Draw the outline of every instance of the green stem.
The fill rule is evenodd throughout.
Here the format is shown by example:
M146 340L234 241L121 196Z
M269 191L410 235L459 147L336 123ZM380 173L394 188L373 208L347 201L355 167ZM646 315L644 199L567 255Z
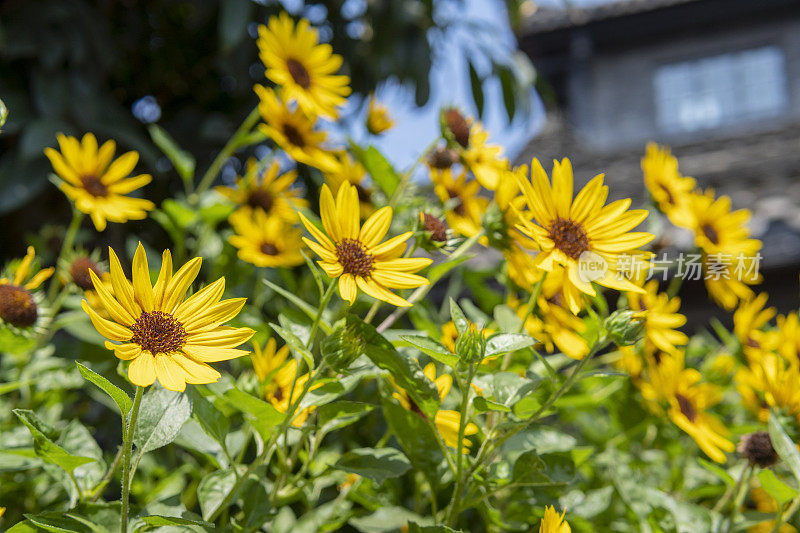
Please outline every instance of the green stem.
M56 268L59 269L61 261L64 257L68 250L72 250L79 229L84 216L85 215L75 208L73 208L73 216L70 224L65 234L63 242L56 263ZM47 300L52 303L58 291L59 277L55 276L50 282L47 295Z
M332 279L326 291L322 297L314 321L310 330L306 348L310 348L313 344L315 334L318 328L322 318L322 316L333 294L336 284L336 279Z
M127 533L128 527L129 503L130 487L133 475L130 465L133 439L144 388L140 386L137 386L127 425L123 424L123 452L122 463L121 530L122 533Z
M460 407L460 419L457 444L456 449L456 486L451 500L448 521L451 526L455 528L460 510L461 500L466 482L465 476L463 474L463 445L464 435L468 418L467 413L469 402L471 383L475 373L476 365L470 364L466 382L464 385L456 375L462 392L462 399Z
M800 494L792 500L790 505L785 512L781 511L779 514L771 531L771 533L778 533L783 525L788 522L797 511L800 506Z
M529 317L535 312L547 272L543 271L542 277L540 279L534 286L527 304L525 313L521 320L518 333L525 331L525 325ZM509 352L504 357L501 366L501 371L505 371L510 364L513 356L513 352ZM553 373L552 369L549 364L545 361L543 357L539 356L540 360L544 362L549 372Z
M745 497L749 489L750 481L755 470L755 466L749 465L743 470L742 474L737 483L736 494L730 513L728 524L726 531L729 533L734 531L734 526L736 519Z
M200 194L209 188L219 173L223 165L234 152L241 146L246 135L248 135L260 118L258 107L255 107L245 119L235 133L217 155L203 176L190 200L192 203L196 203Z
M370 308L367 314L364 319L365 323L370 323L372 319L373 319L379 308L381 304L381 300L376 300Z

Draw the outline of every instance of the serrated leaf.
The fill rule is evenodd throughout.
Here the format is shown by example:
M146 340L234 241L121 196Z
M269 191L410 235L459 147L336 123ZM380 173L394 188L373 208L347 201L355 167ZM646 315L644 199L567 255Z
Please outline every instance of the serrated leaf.
M393 167L380 151L372 145L364 149L352 144L350 146L355 146L359 149L353 151L354 156L360 161L370 175L374 183L376 183L387 196L391 197L397 189L400 180L399 176Z
M179 433L183 425L191 417L191 405L187 396L181 393L167 390L159 386L152 386L143 396L134 434L134 442L140 455L164 446L170 443Z
M196 388L192 387L188 391L192 407L192 415L198 422L206 433L224 447L226 437L228 433L230 426L228 419L217 409L215 405L207 400Z
M500 403L489 400L481 396L476 396L473 400L473 407L479 412L497 411L500 412L510 412L511 410L509 407Z
M262 400L244 392L236 388L232 388L224 392L221 397L227 401L231 406L245 414L245 417L252 426L258 431L262 438L266 440L269 438L271 429L281 424L285 416L272 405Z
M391 448L362 448L352 450L344 454L335 464L334 468L359 475L373 480L376 484L380 484L386 479L401 476L411 468L408 458L398 450Z
M127 393L112 383L104 377L96 373L79 362L76 362L79 371L84 378L94 384L106 393L116 404L120 410L122 416L126 418L132 407L132 401Z
M96 461L92 458L73 455L55 443L45 434L53 432L38 417L33 411L27 410L16 409L12 411L28 429L32 436L34 441L34 450L37 456L47 463L58 466L69 473L71 473L79 466Z
M236 482L236 476L233 470L227 469L213 472L204 477L200 482L197 489L197 496L199 501L203 519L208 520L233 487Z
M434 486L440 484L440 467L444 458L436 436L432 431L429 425L419 414L406 410L401 406L385 400L383 404L384 415L390 428L416 470L424 474Z

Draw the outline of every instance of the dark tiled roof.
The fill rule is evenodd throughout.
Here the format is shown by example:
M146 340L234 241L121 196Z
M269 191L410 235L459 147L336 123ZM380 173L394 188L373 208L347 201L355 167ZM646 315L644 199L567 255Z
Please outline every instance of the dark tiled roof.
M523 22L521 33L529 35L567 28L581 26L593 22L656 10L666 7L693 2L699 0L618 0L591 7L576 8L572 7L560 8L540 7Z

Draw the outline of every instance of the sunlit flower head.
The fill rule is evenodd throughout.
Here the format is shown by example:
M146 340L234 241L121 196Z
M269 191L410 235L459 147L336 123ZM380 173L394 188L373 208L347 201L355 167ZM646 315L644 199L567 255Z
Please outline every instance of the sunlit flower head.
M266 267L270 268L295 266L303 263L304 259L301 253L301 231L285 221L275 216L269 216L261 209L240 208L229 217L229 221L235 233L229 238L229 242L238 249L238 258L259 267Z
M270 378L266 383L265 392L266 400L281 413L286 413L291 405L297 401L310 377L309 373L298 375L298 362L294 359L278 362L281 357L285 360L286 356L279 351L273 363L277 365ZM301 427L305 422L310 414L314 412L315 405L296 410L291 424L295 427ZM310 390L320 387L322 383L311 384Z
M441 170L431 169L431 177L434 187L434 191L445 207L445 216L449 227L453 229L456 233L466 237L471 237L481 231L481 223L482 217L489 204L489 199L480 195L480 184L475 180L468 180L467 173L463 169L456 178L451 167Z
M391 116L387 106L378 102L372 94L368 101L368 107L366 121L367 130L374 135L379 135L390 129L394 126L394 121Z
M265 76L280 87L286 102L294 101L307 113L335 119L338 114L337 108L343 104L351 91L348 85L350 80L347 76L336 74L342 64L342 57L333 53L331 45L326 43L320 44L317 29L311 27L308 20L301 19L296 25L287 13L283 12L279 15L271 17L266 25L260 25L258 30L259 36L257 43L261 60L266 67Z
M0 277L0 320L17 328L29 328L35 325L39 316L39 305L34 293L41 285L45 281L52 276L55 269L51 267L34 272L35 249L30 245L23 259L9 269L6 277Z
M242 177L237 177L234 187L219 186L215 189L239 207L246 207L263 210L268 215L278 217L290 222L297 222L296 208L308 207L308 202L300 196L300 192L292 186L298 177L296 171L290 171L280 174L280 164L275 160L268 166L262 166L253 157L246 162L245 172Z
M508 162L506 158L502 157L503 149L499 146L487 144L488 134L477 121L470 128L470 133L467 147L461 153L461 157L464 163L470 170L482 186L490 190L496 189L508 168Z
M221 375L206 363L228 360L246 355L249 351L235 348L248 340L255 332L249 328L239 328L222 325L238 315L245 303L245 297L221 300L225 287L225 278L221 278L185 299L185 295L199 272L202 260L198 257L189 261L173 274L171 253L167 249L163 253L160 271L155 286L151 284L150 271L144 247L139 243L132 264L132 282L125 276L120 262L113 249L109 248L111 292L92 270L90 274L95 289L110 320L104 318L84 300L82 306L98 332L109 340L104 345L120 359L129 361L128 378L137 386L149 386L157 379L166 389L183 392L186 384L202 384L216 382Z
M278 96L274 90L266 88L260 85L255 85L254 89L260 100L258 109L264 122L259 125L259 129L270 138L293 159L298 162L329 172L337 168L336 160L333 156L324 146L327 136L325 131L315 129L316 123L316 118L309 115L300 108L291 109Z
M678 169L678 159L672 155L669 149L650 142L646 149L646 153L641 162L641 166L644 176L644 182L658 208L668 217L673 224L680 227L691 227L690 197L696 185L694 178L682 176Z
M304 241L321 259L318 263L330 278L337 278L340 297L353 304L359 289L372 297L400 307L406 307L411 305L408 301L389 290L421 287L429 283L426 278L413 274L431 264L432 260L428 258L410 258L401 257L406 248L406 242L414 232L409 231L381 243L391 224L392 207L386 206L373 213L361 226L359 217L358 194L355 186L345 184L340 187L335 200L328 186L323 184L320 197L320 211L324 233L300 213L301 220L315 241L304 237Z
M148 200L124 196L149 183L152 179L149 173L128 177L138 163L139 155L136 151L130 151L114 160L115 142L111 139L99 147L95 136L91 133L87 133L80 142L77 138L59 134L57 138L61 152L47 147L44 152L58 177L57 185L74 204L79 211L89 215L98 231L104 231L108 221L118 223L146 218L148 212L156 206Z
M279 350L275 339L271 337L263 347L255 342L252 343L253 351L251 358L255 374L258 380L263 383L279 368L283 365L289 354L289 345L284 345Z
M325 179L334 194L338 193L340 186L346 183L355 186L358 192L360 212L361 217L366 218L375 211L375 207L372 201L372 193L371 189L366 182L366 170L362 164L354 159L346 152L343 151L338 153L336 157L337 165L335 169L325 173Z
M749 299L741 301L733 315L734 331L742 346L744 353L751 357L759 356L762 350L770 350L775 348L776 332L764 331L764 328L776 314L776 309L772 307L765 307L769 297L767 293L760 293L759 295Z
M670 298L668 294L659 291L659 284L657 280L651 280L644 284L645 294L632 292L627 294L630 308L635 311L644 311L645 333L647 339L657 348L662 351L672 353L688 342L688 336L677 329L686 324L686 317L678 312L680 308L680 298L676 297Z
M453 448L457 448L461 416L458 411L446 410L438 410L435 416L434 423L446 445ZM436 375L436 366L432 363L428 363L423 370L426 377L433 382L437 389L441 401L446 398L452 387L452 377L448 374ZM425 417L423 412L406 391L395 385L397 391L392 395L403 407L416 413L420 416ZM464 432L464 436L470 436L478 433L478 427L472 423L467 423ZM462 451L468 454L471 443L469 439L464 438L462 442Z
M762 422L767 422L769 415L769 408L780 409L789 415L797 417L800 422L800 389L796 386L800 381L800 362L795 359L788 361L782 357L771 352L763 352L758 356L752 358L748 366L740 369L735 376L736 387L742 398L743 404L754 412Z
M619 256L634 257L643 253L638 248L653 240L654 235L644 232L632 232L648 215L648 210L628 210L631 199L620 200L604 206L609 188L603 184L603 175L596 176L573 198L573 182L572 167L568 159L554 162L552 185L539 161L534 158L531 169L531 182L515 173L529 209L526 215L520 214L521 222L518 227L521 232L534 240L541 250L535 258L535 265L546 271L551 271L559 264L566 269L563 292L568 307L576 314L582 306L582 294L594 296L596 292L591 282L579 273L579 261L582 255L589 252L605 261L608 269L593 281L602 286L624 291L643 292L641 288L629 281L618 269Z
M546 506L544 516L539 527L539 533L571 533L571 529L565 518L565 510L560 515L553 506Z

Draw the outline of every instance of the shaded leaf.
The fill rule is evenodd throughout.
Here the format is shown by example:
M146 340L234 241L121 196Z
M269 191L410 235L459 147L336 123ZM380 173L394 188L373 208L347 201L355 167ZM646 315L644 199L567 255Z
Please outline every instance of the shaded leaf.
M70 473L80 466L96 460L92 458L73 455L53 442L47 435L48 433L52 434L53 430L45 425L33 411L27 410L16 409L12 411L28 429L33 437L34 443L34 450L37 456L47 463L55 465Z
M389 478L401 476L411 468L408 458L399 451L393 448L362 448L352 450L344 454L333 467L368 478L379 484Z

